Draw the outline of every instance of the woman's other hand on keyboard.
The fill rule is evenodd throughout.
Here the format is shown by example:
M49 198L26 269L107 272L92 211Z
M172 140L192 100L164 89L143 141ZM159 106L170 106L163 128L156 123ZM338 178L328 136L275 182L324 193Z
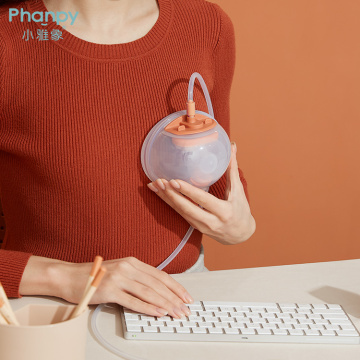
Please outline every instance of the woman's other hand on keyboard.
M184 287L177 282L168 274L140 261L132 256L123 259L103 261L102 266L108 269L90 304L111 303L117 303L134 311L154 316L162 316L167 314L175 318L190 314L189 308L184 304L194 302ZM79 303L93 263L71 263L35 256L31 256L24 272L20 288L20 295L46 295L59 297L73 303Z

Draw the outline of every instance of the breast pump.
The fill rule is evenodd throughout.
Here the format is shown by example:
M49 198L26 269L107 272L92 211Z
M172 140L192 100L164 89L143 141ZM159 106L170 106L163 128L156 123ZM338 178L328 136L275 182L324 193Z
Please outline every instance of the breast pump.
M167 180L180 179L206 191L223 175L229 165L231 154L231 146L229 138L225 131L215 119L209 92L201 75L195 72L190 77L188 88L188 98L186 109L170 114L157 123L150 131L144 141L141 151L141 164L146 175L152 181L162 178ZM142 360L137 357L126 354L115 347L102 337L96 325L96 319L104 304L97 307L92 316L91 325L93 332L98 339L106 348L114 353L127 359ZM208 110L208 113L195 109L195 103L193 99L194 79L198 79L205 97ZM194 228L190 226L183 239L170 256L156 267L161 270L166 267L179 253L190 237Z

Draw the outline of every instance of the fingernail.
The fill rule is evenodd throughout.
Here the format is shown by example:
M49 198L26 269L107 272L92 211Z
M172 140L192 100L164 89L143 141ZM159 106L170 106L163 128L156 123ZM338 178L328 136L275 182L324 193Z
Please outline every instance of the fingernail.
M183 304L182 306L181 304L181 309L183 313L185 313L186 316L189 316L191 313L188 307Z
M179 308L174 308L173 310L176 315L181 318L182 316L183 318L184 314Z
M185 294L184 296L186 303L190 303L189 304L194 302L193 298L188 294Z
M156 192L158 192L158 188L157 190L156 186L153 185L153 183L149 183L148 185L147 183L148 188L153 191Z
M156 311L163 316L166 316L168 313L169 312L165 310L160 308L156 308Z
M168 182L175 188L178 189L180 189L180 184L175 180L173 179Z
M161 179L157 179L159 180L156 180L157 185L163 190L165 190L165 186L163 182L162 183Z

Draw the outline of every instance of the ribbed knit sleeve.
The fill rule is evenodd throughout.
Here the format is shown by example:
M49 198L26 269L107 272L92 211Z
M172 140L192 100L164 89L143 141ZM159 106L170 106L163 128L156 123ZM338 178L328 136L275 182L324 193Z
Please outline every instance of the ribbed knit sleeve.
M20 284L24 270L31 255L31 254L15 251L4 250L0 250L0 280L8 297L21 297L19 290Z
M4 71L5 57L5 43L0 33L0 120L3 113L3 105L4 87L4 75L5 69ZM1 128L1 122L0 124L0 130Z
M8 297L21 297L19 293L19 288L24 269L31 255L32 254L14 251L0 250L0 280ZM1 130L1 124L3 116L3 100L5 91L4 84L4 77L6 65L6 45L0 33L0 132ZM0 172L2 167L0 162ZM1 198L1 188L0 190L0 200Z
M233 77L235 65L235 36L233 24L230 18L217 4L213 4L217 12L220 19L219 36L213 54L213 60L215 71L214 87L211 96L215 114L217 120L230 136L230 93ZM226 184L226 178L225 174L215 184L211 186L209 192L219 198L223 200ZM244 175L241 169L239 169L239 174L247 199L249 200L247 185ZM232 119L232 121L236 121L239 119Z

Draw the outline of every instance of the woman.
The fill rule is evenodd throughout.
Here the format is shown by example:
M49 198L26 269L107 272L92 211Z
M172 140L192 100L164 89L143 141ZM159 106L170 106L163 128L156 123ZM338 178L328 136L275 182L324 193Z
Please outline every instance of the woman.
M246 183L236 163L236 146L232 144L232 158L227 173L207 193L179 180L166 181L161 179L149 184L140 164L140 147L149 130L167 114L185 108L188 77L196 71L203 75L210 92L217 120L229 132L229 94L233 74L235 53L233 27L229 18L217 5L201 0L105 0L29 0L2 5L0 19L0 61L1 101L0 133L1 197L7 228L3 246L0 252L0 278L9 296L34 295L58 296L71 302L78 302L95 255L103 256L107 274L92 300L92 304L114 302L134 310L156 316L167 314L177 318L190 312L185 304L193 301L185 289L167 274L198 269L202 232L223 244L236 244L249 238L256 228L245 194ZM155 268L174 250L186 232L189 223L197 229L179 255L162 271ZM201 90L195 88L194 98L198 109L207 110ZM52 21L45 22L45 13L51 11L63 20L60 26ZM19 15L9 20L9 8L18 10Z

